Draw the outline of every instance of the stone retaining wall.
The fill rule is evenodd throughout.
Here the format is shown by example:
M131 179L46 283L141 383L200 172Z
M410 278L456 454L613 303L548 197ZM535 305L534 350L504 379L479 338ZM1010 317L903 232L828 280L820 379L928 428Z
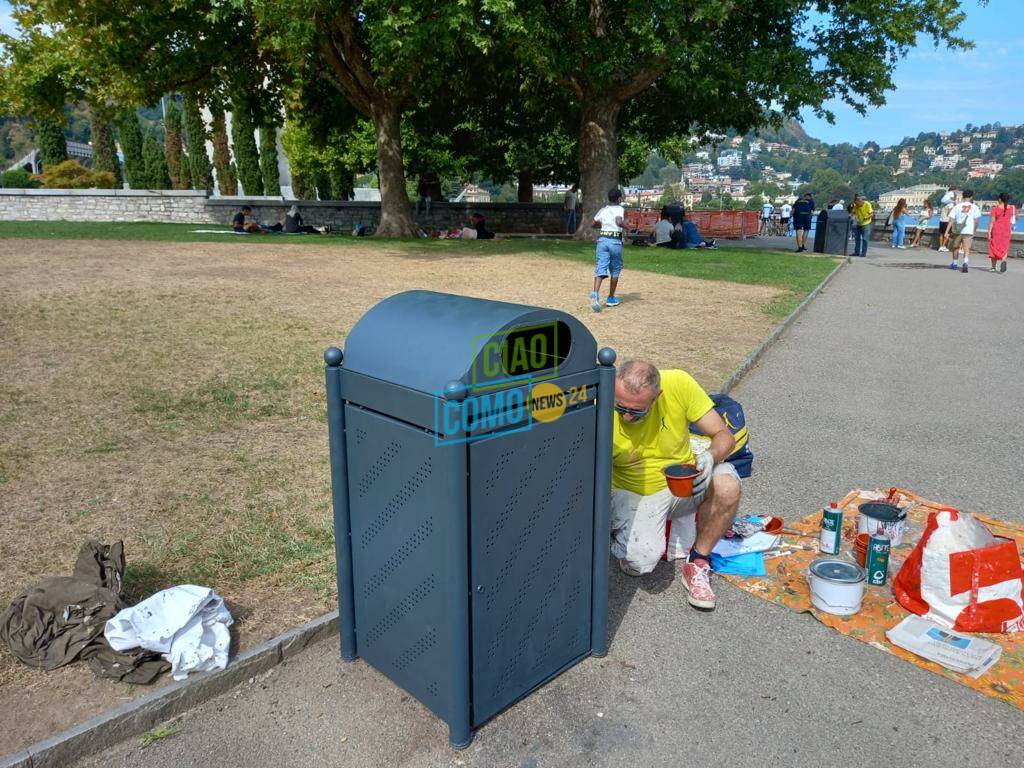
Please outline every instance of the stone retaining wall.
M262 223L271 224L279 220L293 203L299 205L305 222L317 226L329 225L336 231L350 231L359 223L373 230L379 221L380 207L378 202L323 201L292 201L279 197L231 198L209 197L203 192L168 190L62 190L42 189L22 190L0 189L0 221L51 221L55 220L113 222L166 222L202 224L230 224L232 217L242 205L250 205L255 218ZM446 228L469 225L472 213L480 213L486 217L488 228L500 233L564 234L564 224L561 203L433 203L428 214L423 206L415 220L423 227Z
M205 192L187 190L82 190L30 189L26 190L0 189L0 221L51 221L56 220L118 222L148 221L153 222L200 223L211 221L205 208L207 197Z

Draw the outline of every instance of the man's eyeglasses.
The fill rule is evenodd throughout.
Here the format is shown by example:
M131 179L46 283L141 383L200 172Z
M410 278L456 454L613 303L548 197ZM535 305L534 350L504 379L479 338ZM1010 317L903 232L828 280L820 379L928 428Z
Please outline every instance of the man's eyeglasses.
M615 404L614 410L621 415L627 415L636 420L641 420L647 416L650 410L650 407L643 409L633 409Z

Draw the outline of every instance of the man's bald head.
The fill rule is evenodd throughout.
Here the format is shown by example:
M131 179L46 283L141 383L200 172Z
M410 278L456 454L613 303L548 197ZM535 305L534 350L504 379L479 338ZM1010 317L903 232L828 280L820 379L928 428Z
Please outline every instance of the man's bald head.
M650 363L637 360L632 360L623 364L617 371L617 381L629 392L633 394L639 394L647 391L656 392L660 391L660 375L658 369Z

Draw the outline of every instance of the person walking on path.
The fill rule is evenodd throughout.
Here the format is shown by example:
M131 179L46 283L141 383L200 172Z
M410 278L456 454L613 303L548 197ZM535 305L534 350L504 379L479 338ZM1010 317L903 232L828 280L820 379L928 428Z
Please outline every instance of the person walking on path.
M780 234L784 236L789 235L792 210L792 206L786 201L781 207L780 212Z
M813 199L810 193L804 193L796 202L793 208L792 216L796 242L796 252L799 253L807 250L806 245L807 236L811 228L812 217L815 207Z
M615 307L621 303L615 295L619 277L623 265L622 248L622 240L625 212L621 203L621 191L616 187L607 192L608 205L599 209L592 222L592 227L600 231L596 246L594 287L589 297L591 308L596 312L600 312L602 307L600 293L601 285L606 276L610 277L609 294L604 306Z
M850 212L854 220L854 240L855 244L853 256L866 257L873 219L873 208L864 195L856 195Z
M774 210L774 206L771 202L766 200L761 209L761 235L770 235L774 234L771 224L771 221Z
M930 202L926 201L923 206L917 217L916 227L911 247L916 247L920 245L920 240L934 213L934 209Z
M973 192L965 189L962 194L962 200L953 208L950 218L950 229L953 233L951 250L953 259L949 268L955 271L958 267L958 255L962 250L963 254L962 264L959 268L962 273L967 273L969 269L969 257L973 239L981 213L979 206L973 202Z
M1007 266L1006 261L1010 244L1012 229L1016 221L1016 207L1009 204L1008 196L1005 192L998 195L998 204L990 208L989 241L989 255L991 266L989 271L1005 273Z
M569 235L574 235L577 228L577 216L578 194L579 188L577 184L573 184L569 191L567 191L564 200L563 206L566 224L566 233Z
M892 227L892 233L891 248L905 249L906 223L902 220L908 209L908 205L905 198L900 198L890 215L890 219Z
M956 203L956 197L957 187L951 186L943 196L940 201L939 244L939 252L949 252L948 246L951 234L949 226L950 216L953 208Z

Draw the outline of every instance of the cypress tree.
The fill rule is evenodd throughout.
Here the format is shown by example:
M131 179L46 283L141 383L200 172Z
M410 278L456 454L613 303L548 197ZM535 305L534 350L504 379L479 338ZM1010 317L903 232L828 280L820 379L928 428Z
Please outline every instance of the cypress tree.
M248 196L263 195L264 187L260 166L259 155L254 135L254 125L244 98L238 98L232 105L232 143L239 180L242 185L244 194Z
M64 133L64 115L63 111L56 116L39 119L35 121L35 141L40 153L40 158L44 167L56 165L68 159L66 140Z
M276 127L268 123L260 127L260 165L265 195L281 195L280 176L278 164L278 154L276 146Z
M164 150L169 177L173 189L182 189L186 188L182 178L182 170L181 166L183 150L181 132L181 112L173 95L167 102L164 119L165 135Z
M207 132L202 119L200 103L198 97L194 94L185 94L183 102L184 112L184 125L186 136L186 142L192 186L197 189L203 189L208 192L212 191L212 175L210 162L206 148Z
M216 172L216 180L219 191L222 196L235 196L237 192L237 173L231 158L223 108L219 102L213 100L210 105L211 115L211 135L213 146L213 161Z
M192 189L191 163L191 159L187 154L183 153L181 159L181 180L183 184L183 189Z
M164 152L154 136L147 132L143 145L143 155L145 172L144 177L146 188L151 189L170 189L171 185Z
M115 120L118 130L122 150L124 157L125 172L130 188L137 189L143 189L147 187L147 178L143 154L143 138L135 108L127 108L119 112Z
M112 127L107 113L95 105L90 105L90 118L91 140L93 151L92 171L108 171L113 173L118 187L122 186L122 176L120 164L117 156Z

